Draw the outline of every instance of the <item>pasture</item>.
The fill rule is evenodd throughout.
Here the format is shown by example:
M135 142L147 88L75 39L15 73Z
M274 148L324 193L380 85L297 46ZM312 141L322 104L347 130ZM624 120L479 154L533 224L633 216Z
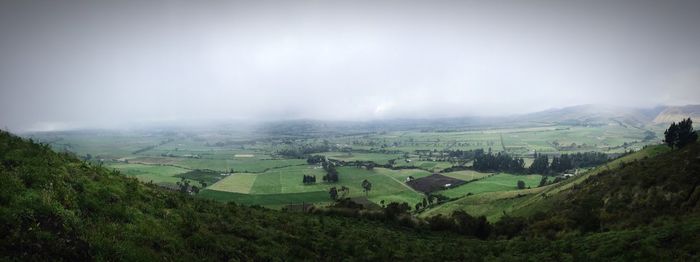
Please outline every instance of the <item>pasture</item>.
M250 191L258 175L257 174L241 173L234 173L208 187L208 189L229 192L246 194L250 193Z
M190 171L179 167L169 166L151 165L124 163L109 163L106 167L115 169L128 176L132 176L144 182L163 183L174 184L181 179L175 176Z
M493 192L517 190L517 181L520 180L524 181L527 187L534 188L538 186L542 176L540 175L515 175L503 173L490 175L476 181L465 184L461 186L436 192L445 196L452 198L460 197L469 194L477 194L487 192Z
M381 168L370 170L353 167L342 167L338 169L340 180L336 183L325 183L320 178L325 174L323 170L311 165L306 166L295 166L276 169L258 174L233 174L209 187L208 190L218 192L211 192L202 196L211 196L215 199L240 199L246 203L273 206L291 204L319 202L327 202L331 201L328 191L332 187L348 187L350 191L348 197L359 197L366 196L375 203L397 201L407 202L414 204L422 199L422 194L413 190L402 182L409 176L422 177L429 175L427 171L417 170L393 170ZM302 184L303 175L317 176L318 182L314 184ZM364 194L361 184L365 179L371 182L373 186L370 192ZM293 195L296 197L287 199L279 196ZM227 193L232 193L226 197Z

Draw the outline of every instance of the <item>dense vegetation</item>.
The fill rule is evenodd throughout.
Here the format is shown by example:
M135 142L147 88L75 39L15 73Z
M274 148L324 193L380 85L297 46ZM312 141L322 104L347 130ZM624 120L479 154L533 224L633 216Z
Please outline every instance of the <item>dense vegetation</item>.
M666 144L672 148L682 148L690 143L696 141L698 137L697 133L693 129L692 124L692 120L689 118L680 121L677 125L674 121L670 126L664 133L665 136L664 141Z
M478 171L487 172L502 172L521 173L525 171L524 163L523 159L499 152L495 154L489 153L476 155L474 159L473 168Z
M533 162L527 170L531 173L542 174L561 173L576 168L591 167L603 164L609 160L609 158L606 154L598 152L587 152L581 153L580 152L573 154L563 154L559 156L553 156L550 164L548 155L541 154L536 154Z
M464 213L456 213L448 218L430 218L423 226L409 227L390 221L360 219L322 213L314 214L292 213L215 202L165 190L82 161L72 155L52 152L48 146L23 140L4 132L0 132L0 259L35 260L283 260L336 260L351 258L363 260L605 260L612 258L627 260L652 260L657 259L698 260L700 223L697 214L700 197L698 166L700 147L694 144L659 157L628 164L622 169L609 171L575 187L556 210L529 218L506 217L493 225ZM391 203L384 212L385 217L404 214L408 207ZM489 239L484 241L459 234Z

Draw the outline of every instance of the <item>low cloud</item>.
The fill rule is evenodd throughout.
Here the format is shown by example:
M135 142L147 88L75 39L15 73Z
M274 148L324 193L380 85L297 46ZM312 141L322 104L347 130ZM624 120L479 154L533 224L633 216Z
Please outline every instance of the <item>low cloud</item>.
M660 2L625 4L616 2L564 4L536 1L525 5L519 1L496 3L454 1L422 2L337 2L331 1L227 2L135 2L101 3L86 1L40 3L21 1L0 3L0 85L0 126L16 130L82 127L116 127L146 122L242 119L253 120L302 118L358 120L516 114L572 105L594 103L649 107L658 104L687 104L700 102L697 89L700 84L700 21L698 1L676 2L672 5Z

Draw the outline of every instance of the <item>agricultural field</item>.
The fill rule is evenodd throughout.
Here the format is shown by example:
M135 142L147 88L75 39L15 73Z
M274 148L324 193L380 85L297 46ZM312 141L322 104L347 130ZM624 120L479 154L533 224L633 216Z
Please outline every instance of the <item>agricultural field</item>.
M387 164L390 160L397 159L401 158L401 155L397 154L368 153L357 153L335 152L327 152L325 153L321 153L321 155L324 155L330 159L334 159L348 162L353 161L372 161L378 164Z
M187 173L189 170L178 167L171 166L151 165L124 163L111 163L106 165L106 167L113 168L128 176L132 176L144 182L163 183L167 183L174 184L181 179L175 175Z
M328 190L332 186L339 187L345 186L350 189L349 197L358 197L365 196L375 203L397 201L408 202L414 204L422 200L422 194L413 190L404 184L407 177L423 177L429 175L427 171L417 170L395 170L380 168L369 170L353 167L342 167L338 169L340 180L336 183L318 182L314 184L302 184L302 175L316 176L319 180L324 174L323 170L314 165L307 166L296 166L277 169L258 174L233 174L209 187L205 191L217 191L204 194L204 196L211 196L216 199L232 200L243 203L275 206L279 206L291 203L295 204L303 202L311 203L316 202L330 202ZM365 179L371 182L373 186L370 192L364 194L361 184ZM283 196L295 196L287 199Z
M622 125L576 126L539 124L531 126L470 129L445 132L418 130L364 132L360 134L345 134L339 133L296 136L292 134L280 135L261 132L195 131L151 131L147 132L129 131L114 132L88 131L32 134L32 138L50 145L58 151L71 152L88 161L97 162L143 181L164 184L174 184L184 178L206 186L199 196L226 201L234 201L244 204L280 207L298 202L324 204L330 202L328 188L345 186L350 189L350 197L366 196L360 185L365 178L373 184L372 190L366 195L369 201L376 203L396 201L414 204L422 200L425 194L407 185L406 181L409 176L418 179L436 174L468 183L445 190L435 192L450 198L473 198L467 194L475 195L515 191L517 180L523 180L527 186L534 188L539 184L541 176L485 173L469 170L449 172L443 171L457 165L470 166L472 161L459 162L448 158L442 152L481 149L493 152L503 152L523 158L526 167L532 163L534 152L553 155L593 151L616 155L632 149L637 150L645 145L658 142L661 130L652 126L647 130ZM318 165L308 165L305 157L283 155L283 150L313 148L307 155L321 155L332 161L351 162L373 162L380 166L391 165L392 169L377 167L372 170L348 166L338 168L340 182L330 184L321 181L326 172ZM317 184L302 184L303 175L317 177ZM656 134L656 138L648 139L649 132Z
M418 191L428 194L439 190L444 188L453 187L458 187L466 183L466 181L439 174L435 174L428 176L409 181L407 183L410 187Z
M538 186L542 176L540 175L515 175L503 173L495 174L488 175L476 181L457 187L436 192L438 193L451 198L460 197L469 194L476 194L490 192L510 191L517 190L517 181L521 180L525 182L525 188L529 187L534 188Z
M485 173L472 170L463 170L461 171L456 171L444 173L442 175L448 176L454 178L466 181L470 181L480 179L487 177L493 173Z
M230 175L223 179L208 187L208 189L219 191L247 194L250 193L252 187L258 175L257 174L243 173L236 173Z

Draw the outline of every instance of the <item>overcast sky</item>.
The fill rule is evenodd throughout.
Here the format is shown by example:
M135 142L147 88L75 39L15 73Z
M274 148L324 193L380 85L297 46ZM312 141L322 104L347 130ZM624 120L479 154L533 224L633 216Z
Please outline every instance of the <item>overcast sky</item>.
M52 129L75 127L111 127L153 121L181 121L231 119L287 119L300 118L356 120L514 114L579 104L616 104L639 107L700 103L700 1L580 1L483 1L470 3L465 1L173 1L19 1L0 1L0 127L13 130Z

